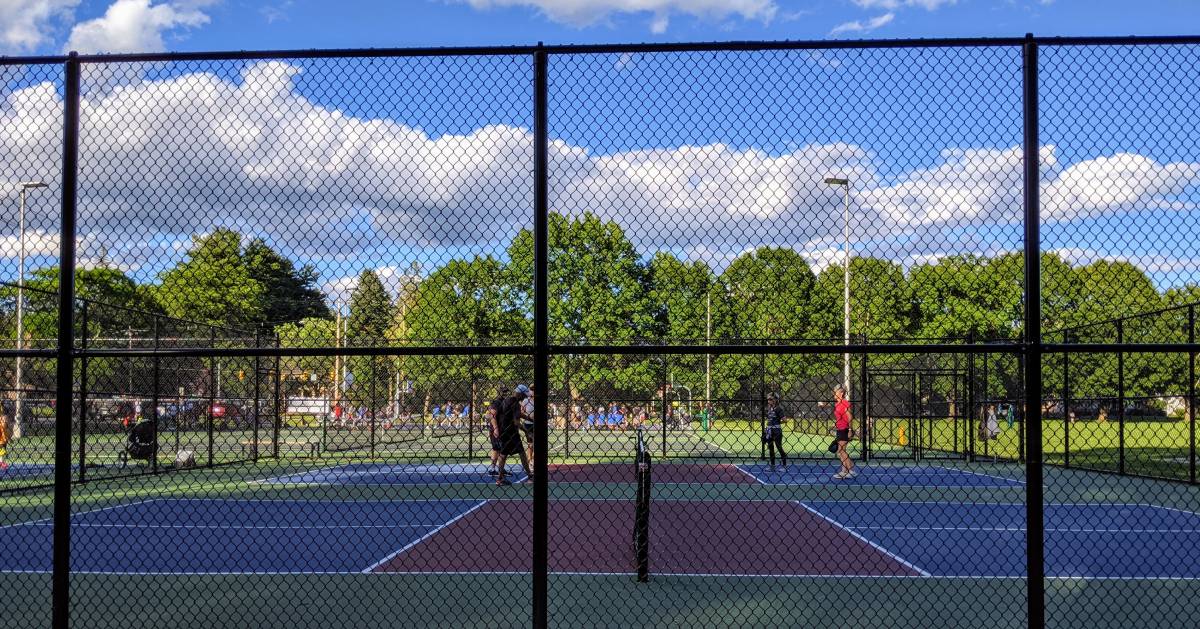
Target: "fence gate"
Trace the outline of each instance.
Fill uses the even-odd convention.
[[[865,423],[868,455],[876,458],[947,459],[966,459],[971,449],[971,417],[966,373],[958,370],[873,370],[868,373],[868,406]]]

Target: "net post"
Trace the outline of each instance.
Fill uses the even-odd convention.
[[[80,340],[81,354],[80,358],[79,427],[79,471],[78,480],[81,484],[86,482],[86,448],[87,404],[88,376],[88,359],[87,354],[89,317],[87,300],[81,300],[81,336]]]
[[[71,434],[73,394],[72,387],[73,373],[76,233],[76,208],[80,106],[80,64],[76,52],[71,52],[64,65],[62,181],[59,250],[58,340],[56,368],[55,455],[53,511],[52,590],[52,627],[66,629],[69,625],[71,485]]]
[[[548,485],[547,481],[548,429],[548,409],[546,393],[549,389],[548,268],[548,231],[549,215],[548,192],[548,54],[540,42],[533,55],[534,179],[534,379],[535,392],[534,463],[532,555],[532,625],[537,629],[548,628]]]
[[[1022,51],[1023,123],[1024,262],[1025,315],[1024,328],[1025,414],[1026,446],[1030,450],[1026,456],[1026,500],[1028,627],[1042,627],[1045,622],[1044,536],[1041,400],[1042,395],[1041,360],[1040,207],[1040,194],[1038,63],[1038,45],[1031,34],[1027,34]]]

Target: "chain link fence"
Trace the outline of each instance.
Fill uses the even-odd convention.
[[[1025,39],[127,55],[0,60],[0,180],[9,212],[0,232],[0,395],[0,523],[9,541],[0,565],[8,622],[15,626],[626,626],[1193,626],[1200,592],[1200,508],[1195,449],[1195,305],[1200,299],[1197,39]]]

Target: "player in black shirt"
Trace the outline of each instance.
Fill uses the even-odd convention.
[[[778,405],[778,395],[772,392],[767,398],[766,421],[763,431],[763,442],[767,444],[769,453],[769,464],[768,471],[775,471],[775,453],[778,448],[781,459],[783,469],[787,469],[787,455],[783,447],[783,440],[782,423],[786,417],[786,411]]]
[[[507,386],[502,385],[498,388],[497,396],[491,403],[486,413],[488,425],[489,437],[491,445],[490,462],[490,466],[488,472],[489,476],[498,476],[497,463],[501,447],[499,431],[495,429],[495,420],[499,412],[502,401],[511,394]]]
[[[528,477],[532,477],[532,471],[521,443],[520,431],[521,417],[521,404],[526,395],[523,391],[501,399],[496,411],[492,415],[491,426],[494,434],[498,435],[497,452],[497,463],[498,467],[497,486],[510,485],[511,481],[507,481],[506,464],[507,457],[515,454],[519,455],[522,465]]]

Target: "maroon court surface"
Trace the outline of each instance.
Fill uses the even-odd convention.
[[[912,576],[918,574],[913,568],[793,501],[661,501],[654,501],[650,519],[650,568],[652,574],[743,575],[799,575]],[[489,501],[376,566],[376,572],[459,573],[530,572],[531,563],[532,504],[526,500]],[[550,571],[560,573],[633,573],[632,534],[634,504],[629,500],[575,500],[549,502]]]
[[[754,484],[758,482],[754,477],[733,465],[725,464],[704,465],[672,463],[654,463],[653,468],[654,484],[730,483],[735,484]],[[550,483],[632,483],[636,482],[634,465],[627,463],[592,463],[588,464],[550,464],[548,478]]]

